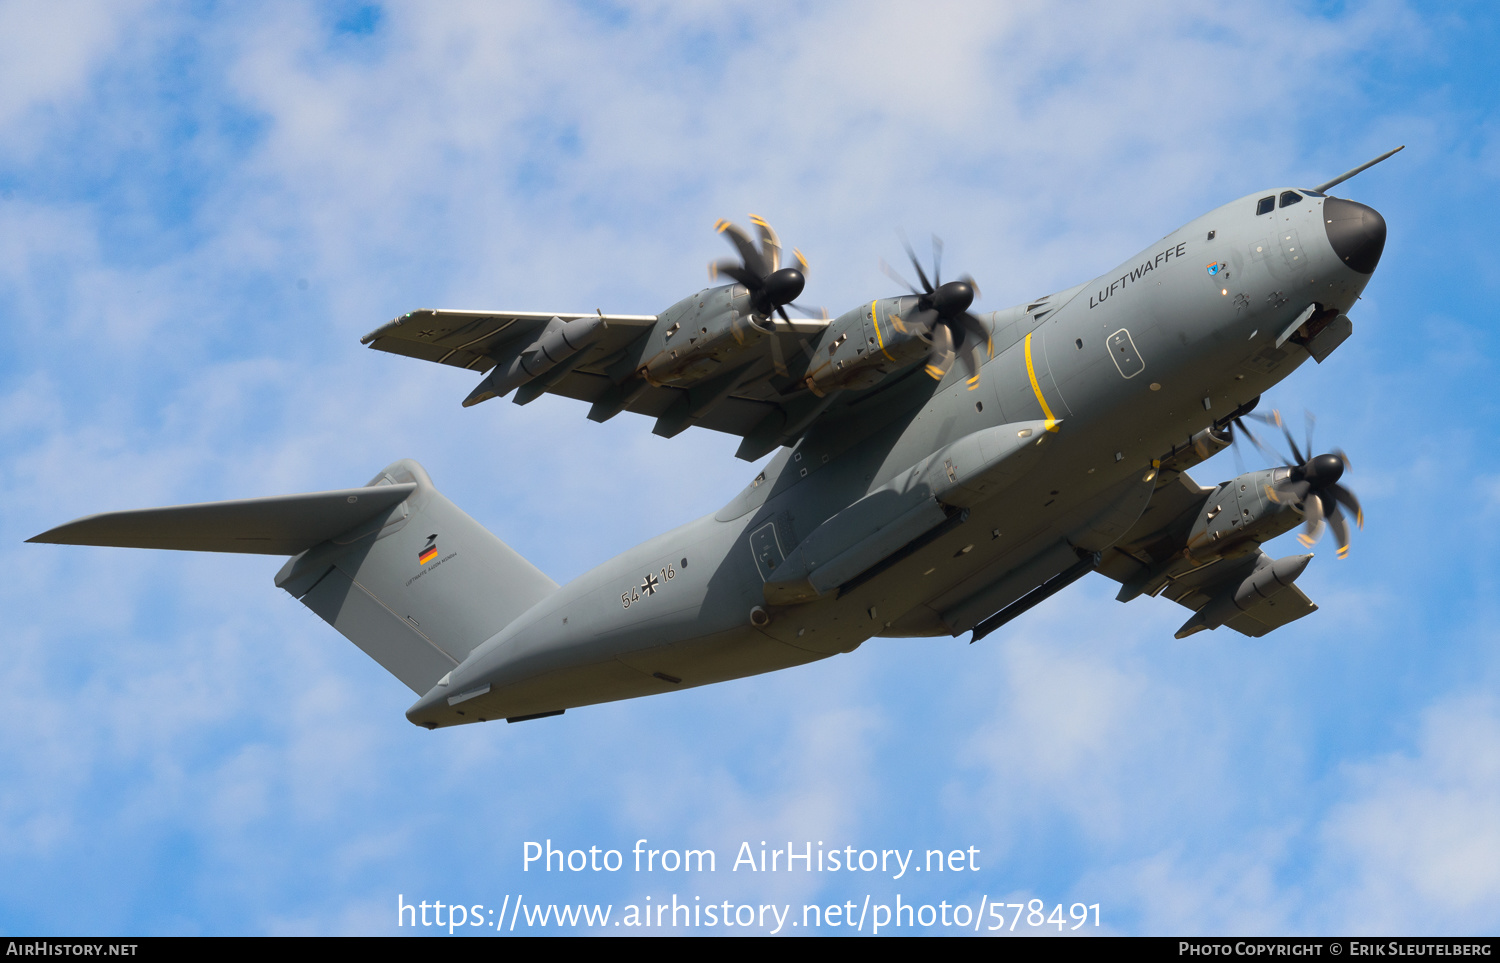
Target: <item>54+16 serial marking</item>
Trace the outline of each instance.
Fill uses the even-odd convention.
[[[634,603],[638,602],[644,597],[649,597],[662,589],[666,581],[674,579],[676,574],[674,566],[669,563],[666,567],[659,569],[660,575],[648,572],[644,577],[642,584],[622,594],[622,606],[627,609]]]

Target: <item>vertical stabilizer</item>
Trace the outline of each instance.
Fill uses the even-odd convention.
[[[405,458],[384,469],[366,487],[415,484],[415,490],[389,512],[312,547],[289,561],[276,576],[276,584],[296,597],[413,690],[424,694],[480,644],[557,588],[556,584],[437,491],[422,466]]]

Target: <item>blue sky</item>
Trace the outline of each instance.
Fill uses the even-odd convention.
[[[1494,933],[1500,923],[1500,717],[1495,555],[1500,514],[1493,238],[1500,170],[1494,15],[1486,4],[1204,4],[258,5],[85,3],[0,6],[0,317],[10,341],[0,361],[5,639],[0,652],[0,930],[12,934],[396,933],[396,897],[498,906],[504,897],[623,905],[671,898],[740,903],[997,900],[1100,904],[1104,931],[1123,933]],[[1317,183],[1403,142],[1407,151],[1342,188],[1386,215],[1391,237],[1346,344],[1324,366],[1305,365],[1266,399],[1292,414],[1316,411],[1319,447],[1343,446],[1368,517],[1346,562],[1324,544],[1302,583],[1321,611],[1260,641],[1220,632],[1173,640],[1184,613],[1166,600],[1113,601],[1114,586],[1094,576],[987,639],[872,640],[855,653],[787,672],[518,725],[424,732],[404,720],[411,692],[270,583],[277,560],[22,545],[40,530],[92,511],[346,487],[403,455],[421,460],[446,494],[558,581],[729,499],[753,473],[729,437],[693,430],[667,442],[630,415],[599,426],[564,399],[460,408],[472,375],[364,350],[358,336],[417,306],[654,313],[703,284],[716,218],[762,214],[811,259],[807,300],[834,309],[893,291],[876,264],[900,256],[895,230],[943,235],[948,264],[979,279],[988,311],[1085,280],[1216,205],[1271,185]],[[981,870],[961,876],[765,875],[726,871],[741,841],[870,849],[978,848]],[[714,848],[722,862],[713,876],[522,872],[522,843],[549,838],[566,848]],[[1209,483],[1238,471],[1228,455],[1193,472]]]

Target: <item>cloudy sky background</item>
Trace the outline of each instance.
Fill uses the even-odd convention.
[[[394,933],[396,897],[497,906],[504,896],[591,903],[892,900],[1100,903],[1105,931],[1124,933],[1494,933],[1500,926],[1500,642],[1494,230],[1500,158],[1492,52],[1500,35],[1488,4],[1118,4],[170,4],[0,4],[0,325],[0,481],[5,637],[0,654],[0,930],[7,934]],[[1162,599],[1116,604],[1113,584],[1094,576],[987,639],[873,640],[853,654],[766,677],[571,712],[558,720],[424,732],[404,720],[412,693],[271,583],[277,559],[23,545],[36,532],[91,511],[347,487],[405,455],[423,462],[443,492],[558,581],[728,500],[753,473],[729,438],[695,429],[667,442],[628,414],[598,426],[567,400],[459,408],[473,375],[362,349],[358,337],[410,308],[443,306],[654,313],[703,285],[705,263],[728,252],[711,223],[758,212],[812,261],[807,300],[835,310],[893,290],[876,265],[901,253],[895,230],[944,236],[950,270],[972,272],[989,311],[1093,277],[1210,207],[1271,186],[1315,184],[1403,142],[1408,150],[1339,190],[1384,212],[1391,235],[1348,342],[1323,366],[1305,365],[1266,399],[1292,414],[1316,411],[1319,448],[1345,447],[1368,523],[1343,563],[1326,543],[1301,583],[1322,610],[1260,641],[1221,631],[1173,641],[1184,611]],[[960,876],[757,875],[727,871],[741,840],[879,849],[979,848],[981,871]],[[521,843],[549,838],[565,848],[715,848],[716,875],[522,873]],[[1239,470],[1227,454],[1193,473],[1211,483]]]

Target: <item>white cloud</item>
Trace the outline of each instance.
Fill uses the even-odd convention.
[[[141,2],[121,3],[79,1],[42,4],[14,0],[0,5],[0,35],[6,38],[7,56],[0,60],[0,128],[14,124],[6,139],[8,152],[25,154],[36,146],[16,137],[16,133],[34,134],[57,116],[77,107],[91,77],[119,42],[121,25],[142,7]]]
[[[1331,809],[1320,831],[1328,855],[1328,878],[1344,877],[1338,898],[1332,899],[1331,913],[1347,931],[1401,933],[1475,933],[1492,931],[1500,917],[1500,810],[1500,711],[1489,695],[1446,698],[1423,713],[1414,749],[1348,768],[1350,790],[1345,799]]]

